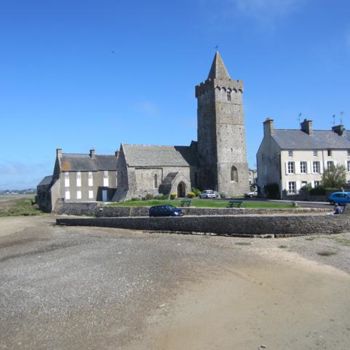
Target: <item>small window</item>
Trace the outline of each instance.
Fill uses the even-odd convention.
[[[288,193],[291,194],[295,194],[296,192],[296,182],[289,182],[288,185]]]
[[[314,187],[319,187],[320,185],[320,181],[314,181]]]
[[[90,190],[88,192],[88,197],[89,199],[93,199],[94,197],[93,192],[94,191]]]
[[[154,176],[154,188],[158,188],[158,178],[156,173]]]
[[[90,172],[88,174],[88,186],[91,187],[93,186],[93,174],[94,173]]]
[[[77,187],[81,187],[81,173],[80,171],[76,173],[76,185]]]
[[[65,175],[64,182],[65,183],[65,187],[69,187],[70,185],[70,183],[69,172],[65,172],[64,175]]]
[[[332,150],[328,149],[330,150],[327,150],[327,154],[328,156],[332,156]]]
[[[290,174],[295,173],[295,166],[294,162],[288,162],[288,173]]]
[[[349,158],[350,155],[350,150],[347,150],[347,154]]]
[[[231,181],[238,182],[238,172],[236,167],[234,166],[232,166],[231,169]]]
[[[108,171],[104,171],[103,185],[104,187],[108,187],[109,185]]]
[[[350,161],[347,161],[347,170],[349,173],[350,169]]]
[[[293,152],[291,149],[289,152],[288,150],[288,155],[289,157],[293,157]]]
[[[318,156],[318,151],[316,150],[313,151],[313,156]]]
[[[318,161],[314,161],[313,164],[313,173],[320,173],[320,162]]]
[[[301,161],[300,164],[300,172],[303,173],[307,173],[307,162],[305,161]]]
[[[332,161],[327,161],[327,169],[330,169],[334,167],[334,162]]]
[[[228,91],[227,94],[227,101],[231,101],[231,91]]]
[[[70,191],[68,190],[69,191],[65,191],[65,200],[70,200]]]
[[[79,189],[79,191],[77,191],[77,198],[79,201],[82,197],[82,193]]]

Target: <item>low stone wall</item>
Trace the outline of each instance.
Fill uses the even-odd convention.
[[[330,234],[350,231],[350,217],[347,215],[307,215],[262,215],[258,216],[248,215],[222,216],[218,215],[214,216],[194,216],[172,217],[154,217],[86,218],[59,218],[55,221],[60,225],[68,225],[109,227],[153,231],[164,231],[212,233],[220,235],[247,236],[259,236],[263,235],[280,236],[286,236],[316,234]]]
[[[81,202],[79,203],[69,202],[67,203],[62,203],[56,209],[55,213],[61,215],[63,214],[81,216],[79,215],[102,217],[124,217],[147,216],[149,215],[149,207],[111,207],[105,206],[101,203],[91,202]],[[267,214],[278,214],[289,213],[293,214],[298,213],[332,212],[333,208],[331,206],[328,208],[304,208],[282,209],[265,209],[263,208],[259,209],[237,208],[195,208],[189,207],[181,208],[185,215],[207,216],[216,215],[239,215],[252,214],[256,215]]]

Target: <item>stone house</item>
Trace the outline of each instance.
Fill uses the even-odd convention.
[[[343,125],[334,126],[331,130],[313,130],[311,120],[304,120],[300,125],[300,129],[274,129],[273,120],[268,118],[264,122],[264,135],[257,154],[257,168],[258,176],[257,183],[260,191],[264,195],[264,189],[266,185],[274,183],[278,184],[281,198],[288,198],[288,196],[297,195],[302,187],[308,185],[315,187],[320,185],[324,170],[334,165],[344,165],[347,171],[347,181],[350,181],[350,133],[346,131]]]
[[[85,154],[63,153],[61,149],[56,149],[56,158],[53,175],[45,177],[39,184],[37,188],[37,200],[40,208],[45,211],[49,211],[53,210],[58,201],[72,201],[76,202],[97,201],[110,201],[115,193],[117,186],[117,177],[116,164],[117,154],[113,155],[97,155],[95,150],[90,150],[89,154]]]

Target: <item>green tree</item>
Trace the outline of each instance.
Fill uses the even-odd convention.
[[[339,188],[345,185],[346,181],[346,170],[344,166],[342,165],[335,165],[337,166],[332,165],[326,170],[324,172],[322,176],[322,183],[323,187],[330,188]]]

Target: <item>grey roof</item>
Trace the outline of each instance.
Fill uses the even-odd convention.
[[[222,80],[227,79],[231,79],[222,59],[220,53],[217,51],[214,57],[208,77],[208,79],[220,79]]]
[[[105,170],[114,171],[117,169],[117,159],[115,155],[95,155],[94,157],[90,157],[90,155],[84,154],[78,154],[64,153],[61,158],[60,165],[61,171],[101,171]]]
[[[126,161],[129,166],[151,167],[176,166],[182,167],[185,166],[196,165],[196,157],[194,149],[189,146],[166,146],[144,145],[136,145],[124,144],[122,145]]]
[[[313,130],[310,135],[300,130],[288,129],[274,129],[272,137],[277,143],[281,149],[305,150],[320,149],[350,149],[350,133],[346,131],[343,136],[339,136],[338,134],[333,131],[321,130]]]
[[[44,177],[38,185],[39,186],[47,186],[51,184],[53,176],[47,176],[45,177]]]

